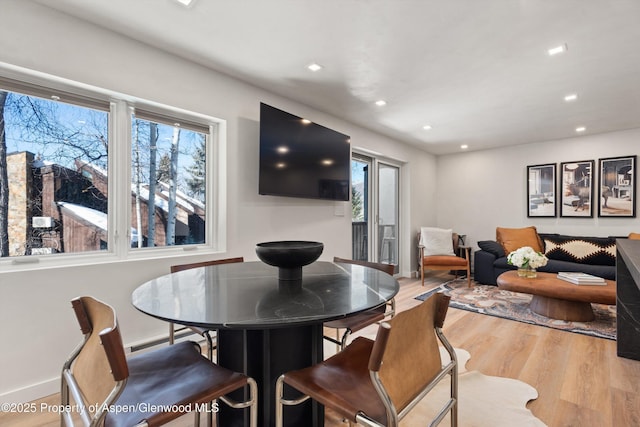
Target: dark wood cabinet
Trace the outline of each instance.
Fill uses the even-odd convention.
[[[635,360],[640,360],[640,240],[617,239],[616,271],[617,329],[617,352],[618,356]]]

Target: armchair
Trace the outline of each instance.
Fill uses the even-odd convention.
[[[187,412],[195,410],[196,416],[195,425],[199,425],[199,411],[206,409],[209,415],[212,411],[211,402],[218,399],[233,408],[250,408],[250,426],[257,427],[257,384],[252,378],[219,366],[202,356],[198,343],[186,341],[170,346],[166,346],[131,357],[126,357],[115,310],[107,304],[88,296],[72,299],[72,306],[84,338],[64,364],[61,377],[61,426],[81,425],[86,426],[159,426],[178,418]],[[240,403],[225,396],[237,390],[248,398]],[[108,411],[117,406],[128,409],[120,411]]]
[[[421,304],[398,314],[387,322],[381,324],[375,341],[359,336],[343,350],[320,364],[282,374],[276,382],[276,427],[283,426],[284,407],[299,404],[310,398],[335,411],[349,422],[372,427],[394,426],[426,396],[439,381],[450,376],[450,394],[431,424],[437,426],[450,411],[452,427],[457,426],[458,397],[457,373],[458,363],[454,350],[441,331],[445,318],[450,298],[441,293],[435,293]],[[451,360],[443,365],[438,344],[443,344]],[[286,396],[285,383],[303,395],[295,398]]]
[[[422,227],[418,236],[419,242],[418,264],[422,282],[422,286],[424,286],[424,274],[425,270],[448,270],[455,271],[455,276],[457,280],[459,270],[466,270],[467,285],[471,288],[470,255],[469,247],[460,247],[460,239],[458,234],[449,229],[443,229],[431,227]],[[464,250],[464,257],[458,256],[460,249]]]

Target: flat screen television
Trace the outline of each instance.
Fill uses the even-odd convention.
[[[266,104],[260,103],[260,149],[259,172],[259,194],[306,198],[346,201],[350,200],[350,165],[351,157],[349,136],[309,121]]]

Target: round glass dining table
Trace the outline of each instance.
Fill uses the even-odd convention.
[[[258,261],[201,267],[165,275],[142,284],[132,293],[132,304],[141,312],[165,321],[217,330],[217,364],[253,377],[258,382],[259,414],[258,426],[274,426],[275,382],[282,373],[312,365],[323,360],[323,323],[377,307],[392,299],[399,290],[398,282],[390,275],[372,268],[351,264],[316,262],[304,267],[302,281],[278,281],[278,269]],[[285,426],[322,426],[324,422],[323,408],[310,400],[301,405],[285,408]],[[226,408],[222,403],[217,415],[218,425],[224,427],[248,426],[248,410],[243,411]]]

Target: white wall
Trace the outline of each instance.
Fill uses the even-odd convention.
[[[640,218],[599,218],[595,209],[593,218],[527,218],[527,187],[526,166],[533,165],[588,160],[595,160],[596,172],[599,158],[635,155],[640,155],[640,129],[552,141],[438,157],[437,164],[437,223],[443,227],[451,227],[461,233],[468,235],[468,243],[477,250],[475,243],[480,240],[494,240],[496,227],[520,227],[534,225],[540,232],[590,236],[623,236],[632,231],[640,231]],[[599,173],[594,174],[594,186],[598,183]],[[597,200],[597,187],[594,195]]]
[[[285,239],[306,239],[324,241],[325,249],[321,259],[328,260],[335,256],[350,257],[350,209],[348,204],[257,195],[257,186],[259,102],[264,102],[305,117],[351,136],[353,145],[382,153],[387,157],[405,162],[401,174],[403,208],[402,227],[403,233],[401,274],[408,275],[415,266],[414,232],[422,225],[435,225],[435,158],[424,152],[365,130],[332,116],[325,114],[102,29],[62,15],[36,4],[20,0],[0,0],[3,22],[0,26],[0,62],[15,65],[227,120],[227,251],[218,257],[243,256],[248,260],[256,260],[254,248],[256,242]],[[0,401],[25,401],[56,392],[60,368],[68,354],[80,340],[80,334],[69,303],[70,299],[83,294],[92,295],[111,303],[117,309],[125,345],[167,332],[166,325],[137,312],[130,304],[130,293],[140,283],[166,273],[173,260],[163,259],[6,273],[0,272],[0,324],[4,325],[0,358]],[[344,216],[336,215],[336,211],[344,211]]]

